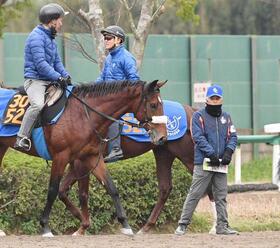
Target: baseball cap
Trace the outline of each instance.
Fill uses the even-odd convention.
[[[222,98],[223,96],[223,91],[221,87],[222,86],[217,85],[214,85],[210,86],[207,90],[206,97],[209,98],[213,96],[217,96]]]

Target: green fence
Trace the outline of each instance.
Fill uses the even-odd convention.
[[[225,94],[224,109],[230,112],[238,129],[246,129],[248,133],[258,134],[263,132],[264,124],[279,122],[280,107],[280,36],[251,36],[195,35],[191,36],[183,35],[150,35],[148,39],[140,75],[143,80],[169,80],[167,85],[162,91],[163,98],[193,105],[193,84],[197,82],[204,82],[210,80],[223,86]],[[0,45],[1,64],[0,69],[0,79],[10,85],[21,85],[23,81],[23,62],[24,44],[27,34],[5,33]],[[67,69],[76,82],[94,81],[100,73],[97,65],[85,59],[80,53],[75,50],[73,45],[66,40],[58,40],[59,48]],[[76,36],[90,54],[95,56],[94,47],[90,34],[78,34]],[[128,44],[132,43],[133,38],[129,37]]]

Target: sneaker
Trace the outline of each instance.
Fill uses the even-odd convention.
[[[104,158],[104,162],[108,163],[117,161],[118,160],[122,158],[123,158],[123,153],[121,149],[119,148],[113,148],[108,156]]]
[[[180,236],[184,235],[186,232],[186,228],[187,226],[183,224],[179,224],[179,225],[175,231],[174,234]]]
[[[28,151],[31,149],[31,140],[29,138],[25,137],[21,137],[17,136],[16,141],[15,145],[14,143],[14,148],[19,150]]]
[[[228,226],[229,227],[223,227],[221,228],[217,227],[216,232],[216,234],[221,235],[237,235],[239,234],[238,231],[235,230]]]

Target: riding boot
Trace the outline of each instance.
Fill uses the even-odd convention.
[[[118,147],[114,147],[111,151],[109,155],[108,156],[104,158],[104,162],[109,163],[114,162],[122,158],[123,158],[123,153],[121,149],[121,148]]]
[[[104,158],[104,162],[111,163],[109,162],[114,162],[122,158],[123,158],[123,153],[121,147],[121,139],[120,135],[118,135],[120,130],[119,129],[119,123],[115,122],[114,122],[110,125],[109,129],[108,136],[111,141],[109,145],[109,147],[113,147],[112,148],[109,155],[108,156]]]

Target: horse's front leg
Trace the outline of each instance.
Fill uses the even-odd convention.
[[[53,235],[50,228],[49,227],[49,216],[54,202],[58,194],[59,190],[59,185],[65,169],[66,163],[67,163],[65,159],[54,159],[52,165],[50,178],[48,190],[47,201],[43,212],[40,221],[41,227],[42,225],[42,236],[45,237],[53,237]]]
[[[155,156],[156,162],[157,175],[159,191],[159,196],[157,202],[152,211],[148,220],[144,226],[138,231],[138,234],[147,233],[155,224],[165,204],[166,200],[167,200],[172,189],[172,179],[171,170],[172,164],[175,158],[168,150],[163,148],[159,146],[154,149],[153,150]]]
[[[122,206],[119,195],[118,191],[103,160],[103,158],[101,158],[98,164],[98,165],[92,172],[105,188],[109,194],[112,198],[115,207],[118,221],[121,223],[122,227],[121,232],[126,235],[133,235],[133,231],[128,223],[127,217],[124,209]],[[92,160],[92,164],[93,168],[96,166],[95,162],[97,161],[96,160]]]

